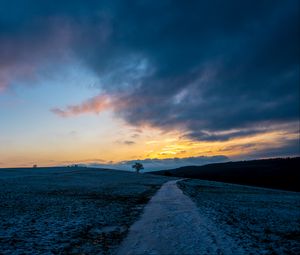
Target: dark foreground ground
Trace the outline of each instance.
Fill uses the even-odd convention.
[[[84,168],[49,168],[27,169],[0,169],[0,254],[108,254],[112,254],[126,234],[130,225],[137,219],[148,200],[167,179],[163,177],[131,173],[119,171]]]
[[[190,178],[240,184],[249,185],[279,189],[294,191],[300,191],[300,157],[288,158],[284,159],[280,158],[276,159],[256,160],[248,161],[232,162],[212,164],[201,166],[188,166],[175,169],[152,172],[150,173],[152,174]]]
[[[77,167],[72,168],[4,169],[0,169],[0,254],[115,254],[121,242],[127,234],[129,228],[140,216],[144,207],[162,184],[175,178],[145,174],[138,174],[120,171]],[[227,247],[231,242],[225,241],[232,238],[234,243],[245,252],[235,253],[244,255],[255,254],[300,254],[300,193],[296,192],[250,187],[203,180],[190,179],[178,182],[178,186],[186,195],[190,196],[197,206],[199,214],[206,220],[204,225],[208,227],[202,231],[209,232],[213,241],[216,236],[215,243],[203,243],[204,247],[217,246],[222,243]],[[159,231],[148,235],[160,235]],[[173,219],[171,214],[164,219]],[[175,234],[182,235],[182,229]],[[183,239],[188,238],[183,235]]]
[[[182,180],[177,184],[183,191],[187,195],[196,203],[200,214],[204,216],[211,221],[211,226],[209,226],[211,234],[216,236],[216,244],[221,244],[225,241],[225,245],[231,245],[226,240],[230,237],[240,250],[236,250],[234,254],[243,254],[248,255],[252,254],[267,255],[300,255],[300,193],[239,185],[229,184],[217,182],[198,180]]]

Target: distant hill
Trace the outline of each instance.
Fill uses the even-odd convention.
[[[218,181],[239,184],[273,188],[300,192],[300,157],[293,158],[282,158],[258,160],[245,161],[221,163],[210,164],[202,166],[188,166],[175,169],[151,172],[151,174],[180,177],[200,179]]]

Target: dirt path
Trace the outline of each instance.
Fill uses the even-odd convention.
[[[129,233],[121,245],[117,254],[121,255],[132,254],[161,254],[165,255],[170,254],[190,254],[243,254],[229,237],[223,234],[221,230],[208,219],[199,214],[196,205],[192,202],[190,198],[183,194],[176,184],[177,181],[169,181],[163,185],[159,191],[154,195],[144,210],[142,217],[131,226]]]

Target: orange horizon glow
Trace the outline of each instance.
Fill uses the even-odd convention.
[[[229,159],[242,158],[252,152],[283,146],[285,141],[291,139],[297,139],[298,133],[290,133],[284,130],[276,130],[245,137],[236,138],[226,141],[215,141],[211,142],[199,141],[183,138],[182,131],[173,131],[167,132],[157,129],[149,127],[145,127],[137,133],[135,129],[123,123],[122,127],[123,131],[120,135],[123,140],[113,139],[106,139],[102,138],[101,145],[92,137],[80,143],[74,139],[65,145],[52,144],[52,146],[47,145],[47,147],[31,146],[31,148],[20,148],[14,151],[14,155],[2,154],[1,168],[10,167],[30,167],[35,164],[39,166],[52,166],[76,164],[89,164],[93,163],[106,164],[114,164],[125,161],[132,160],[155,159],[182,158],[223,155],[228,157]],[[122,133],[126,133],[127,137],[135,137],[135,142],[129,145],[124,143],[125,138]],[[111,138],[113,134],[107,134],[107,138]]]

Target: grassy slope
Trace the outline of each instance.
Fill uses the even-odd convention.
[[[148,200],[167,179],[163,177],[131,173],[120,171],[85,168],[72,168],[10,169],[0,169],[0,240],[1,254],[25,253],[32,254],[50,253],[57,254],[65,253],[72,254],[111,254],[126,234],[129,226],[137,219]]]
[[[300,163],[300,157],[295,158],[285,159],[275,159],[259,160],[223,163],[211,164],[203,166],[189,166],[171,170],[152,172],[152,174],[166,175],[173,176],[209,180],[257,186],[273,188],[295,191],[300,191],[300,186],[299,182],[300,178],[300,173],[299,169]]]

